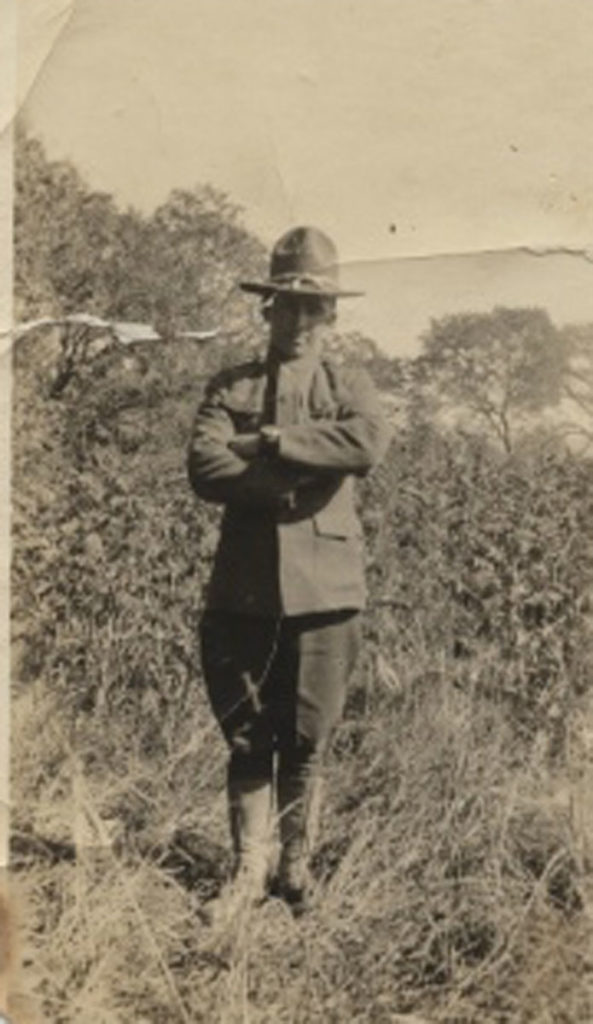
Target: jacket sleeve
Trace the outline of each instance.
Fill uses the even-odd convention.
[[[320,420],[282,428],[278,448],[278,463],[316,470],[332,470],[347,474],[364,475],[381,460],[387,449],[391,436],[391,432],[382,410],[377,392],[368,374],[362,370],[351,371],[340,400],[337,418],[333,420]]]
[[[219,503],[234,503],[246,505],[276,508],[293,505],[296,489],[311,480],[311,474],[299,467],[259,457],[246,462],[228,448],[228,443],[236,434],[232,419],[225,407],[218,389],[214,387],[209,390],[195,417],[188,454],[188,475],[195,493],[204,500]]]

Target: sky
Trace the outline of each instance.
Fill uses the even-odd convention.
[[[431,317],[468,308],[485,309],[497,304],[546,305],[556,322],[593,319],[593,261],[565,253],[529,256],[524,250],[587,249],[593,244],[593,5],[585,0],[340,0],[19,0],[18,98],[29,128],[44,140],[50,158],[70,158],[92,187],[112,192],[119,202],[150,211],[174,188],[208,182],[227,192],[244,210],[245,223],[269,245],[290,225],[313,223],[334,237],[345,265],[343,281],[365,287],[366,298],[344,305],[343,323],[371,333],[390,353],[413,352]]]

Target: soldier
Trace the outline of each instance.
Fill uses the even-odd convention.
[[[360,613],[365,595],[361,530],[353,507],[353,478],[367,473],[386,452],[388,431],[374,387],[365,371],[340,367],[323,357],[323,342],[335,323],[337,298],[358,294],[339,289],[336,248],[324,233],[308,226],[286,232],[273,249],[269,281],[241,283],[244,290],[263,297],[263,314],[269,325],[269,343],[266,357],[222,372],[211,381],[195,420],[188,458],[189,479],[198,497],[225,505],[221,533],[200,630],[202,661],[208,696],[229,748],[228,799],[236,868],[225,897],[257,904],[267,893],[271,808],[276,804],[281,850],[272,890],[298,911],[305,906],[312,837],[311,806],[328,741],[343,709],[346,686],[360,646]]]

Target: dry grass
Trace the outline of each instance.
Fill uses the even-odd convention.
[[[46,694],[43,710],[46,726],[36,752],[26,743],[14,761],[20,788],[36,797],[16,815],[15,872],[26,908],[26,967],[21,983],[35,993],[41,1019],[56,1024],[156,1024],[161,1021],[233,1024],[391,1022],[412,1012],[425,1020],[450,1024],[585,1024],[593,1018],[591,936],[582,835],[575,831],[574,786],[566,767],[554,777],[544,749],[519,747],[496,704],[449,685],[450,665],[423,674],[417,660],[390,666],[399,686],[389,688],[369,663],[352,688],[349,710],[337,736],[327,773],[325,811],[314,864],[316,882],[312,910],[303,920],[294,920],[284,905],[274,900],[233,920],[225,930],[211,931],[200,918],[200,907],[224,878],[227,865],[222,745],[198,697],[183,742],[155,760],[140,755],[111,724],[114,761],[90,772],[83,763],[108,723],[90,716],[78,731],[76,751],[61,728],[59,712]],[[39,723],[40,695],[15,702],[15,729],[24,739]],[[34,846],[33,836],[53,836],[53,845]],[[53,779],[40,768],[53,764]]]

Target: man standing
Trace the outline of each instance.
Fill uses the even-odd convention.
[[[204,675],[211,704],[229,747],[228,792],[231,832],[236,860],[234,879],[223,898],[257,903],[266,895],[272,806],[277,810],[281,852],[272,890],[299,911],[305,904],[311,841],[311,807],[323,755],[343,708],[347,683],[361,643],[359,615],[365,595],[361,530],[353,506],[353,477],[365,475],[385,453],[389,434],[374,388],[366,372],[336,366],[322,356],[323,341],[335,322],[337,298],[355,294],[339,288],[336,250],[330,239],[317,229],[301,226],[285,234],[273,249],[269,281],[242,283],[243,290],[260,295],[270,330],[267,357],[220,373],[210,383],[195,420],[188,458],[189,479],[199,498],[224,504],[224,516],[200,632]]]

